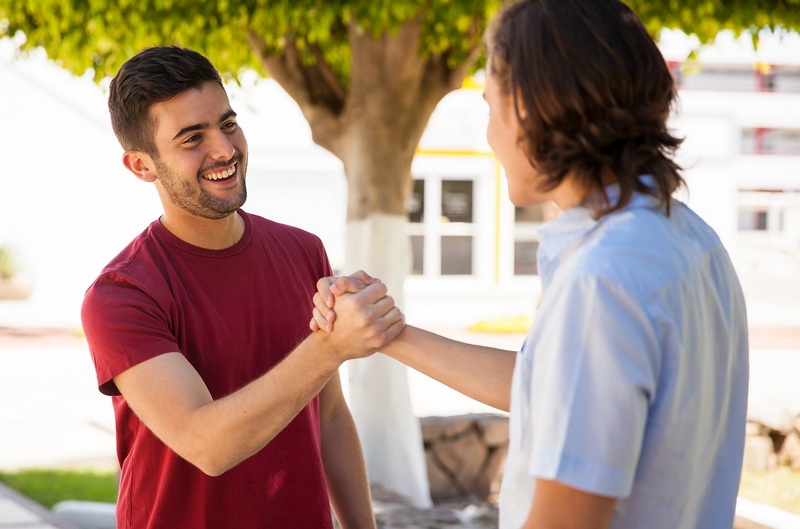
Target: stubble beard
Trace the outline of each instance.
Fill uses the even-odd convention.
[[[240,192],[236,197],[229,199],[223,199],[215,196],[205,190],[194,182],[184,180],[175,172],[158,158],[154,157],[154,163],[159,176],[159,180],[172,203],[192,215],[207,219],[215,220],[224,218],[237,211],[246,202],[247,194],[245,179],[247,164],[246,158],[237,151],[232,160],[237,164]],[[202,178],[198,174],[197,179]]]

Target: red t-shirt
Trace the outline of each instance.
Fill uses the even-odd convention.
[[[332,522],[320,450],[319,397],[315,397],[265,448],[219,477],[209,477],[164,445],[137,419],[111,379],[132,366],[167,352],[181,352],[200,374],[215,399],[228,395],[271,369],[306,337],[317,279],[332,274],[321,241],[312,234],[239,211],[245,222],[245,234],[235,246],[220,251],[201,249],[179,240],[156,220],[105,268],[86,293],[82,310],[83,325],[95,365],[100,391],[113,396],[121,477],[117,511],[118,529],[176,529],[331,528]]]

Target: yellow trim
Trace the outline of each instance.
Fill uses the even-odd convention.
[[[495,157],[494,153],[490,151],[450,150],[439,150],[417,149],[414,155],[439,156],[464,156],[487,157]]]
[[[483,90],[485,89],[485,79],[477,77],[473,75],[474,76],[467,76],[464,80],[462,84],[462,89]]]
[[[493,152],[478,151],[442,150],[435,150],[417,149],[414,155],[433,156],[473,157],[492,158],[495,163],[495,217],[494,250],[494,284],[497,285],[500,281],[500,265],[501,215],[501,199],[502,173],[502,167]]]

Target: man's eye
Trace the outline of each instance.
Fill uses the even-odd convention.
[[[194,143],[200,140],[201,138],[201,136],[196,134],[189,137],[183,142],[186,143]]]
[[[223,124],[223,128],[229,130],[233,130],[237,128],[238,124],[234,121],[230,121]]]

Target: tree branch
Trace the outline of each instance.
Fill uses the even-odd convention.
[[[313,141],[341,159],[341,144],[340,139],[343,132],[343,125],[339,115],[344,104],[344,99],[319,97],[319,89],[314,83],[320,76],[302,65],[299,52],[293,40],[287,37],[287,44],[280,54],[267,53],[264,41],[254,30],[250,29],[245,32],[248,43],[267,73],[283,88],[298,105],[310,126]],[[331,103],[337,108],[330,108]]]
[[[319,47],[315,44],[309,47],[315,59],[315,69],[318,73],[318,77],[330,93],[330,96],[325,100],[331,100],[332,105],[338,106],[339,110],[338,114],[344,106],[346,101],[347,95],[338,78],[325,60]]]
[[[424,82],[432,85],[430,90],[443,90],[440,94],[440,98],[452,91],[459,89],[462,85],[470,68],[474,65],[480,55],[483,46],[481,25],[478,20],[473,19],[467,38],[471,42],[471,46],[465,59],[454,67],[447,66],[449,58],[447,54],[431,57],[426,66]]]

